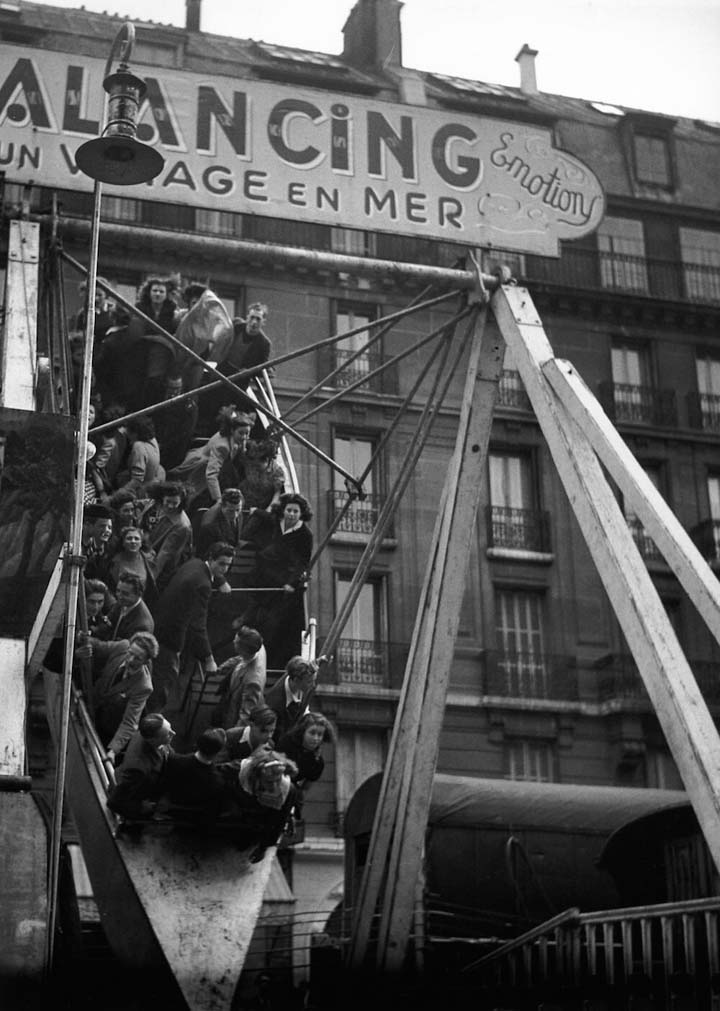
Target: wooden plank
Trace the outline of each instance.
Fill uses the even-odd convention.
[[[509,346],[575,514],[646,687],[716,865],[720,868],[720,737],[628,527],[585,432],[569,414],[554,393],[543,373],[543,367],[554,355],[529,294],[522,288],[502,288],[493,296],[492,303],[500,328]]]
[[[1,368],[2,401],[3,407],[31,411],[35,410],[35,395],[37,364],[37,333],[39,241],[39,224],[25,220],[12,220],[10,224],[7,277],[6,284],[5,326]]]
[[[436,530],[413,638],[413,649],[406,668],[405,683],[410,686],[409,703],[398,718],[385,778],[395,777],[393,787],[385,796],[385,830],[393,828],[378,940],[378,965],[391,971],[403,965],[412,923],[415,889],[422,862],[423,846],[446,697],[474,527],[504,349],[496,333],[486,329],[484,325],[477,327],[470,356],[455,451],[448,470],[445,503]],[[376,862],[384,869],[386,848],[371,849],[368,866]]]
[[[2,671],[2,704],[0,708],[0,776],[21,776],[26,772],[25,763],[26,750],[25,739],[26,714],[25,658],[26,652],[24,639],[0,638],[0,671]]]
[[[565,409],[585,432],[594,450],[619,487],[623,495],[673,570],[715,638],[720,642],[720,583],[682,525],[623,440],[595,397],[569,362],[553,359],[544,365],[543,372]]]
[[[33,677],[42,663],[52,640],[58,633],[66,611],[65,556],[67,549],[66,545],[57,560],[28,638],[27,647],[27,673],[29,678]]]

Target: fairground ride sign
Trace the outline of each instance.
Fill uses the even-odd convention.
[[[152,183],[105,189],[110,194],[251,214],[504,248],[558,256],[558,240],[579,238],[596,228],[604,213],[604,196],[598,180],[586,166],[569,154],[553,148],[549,130],[527,125],[308,89],[299,89],[262,82],[163,69],[144,76],[148,90],[139,118],[138,139],[156,147],[166,159],[165,169]],[[0,44],[0,165],[8,181],[87,191],[94,183],[76,168],[74,156],[78,145],[99,133],[103,110],[103,60]]]

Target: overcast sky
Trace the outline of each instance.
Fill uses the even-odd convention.
[[[402,15],[404,66],[502,84],[518,85],[519,73],[514,57],[525,42],[539,51],[536,65],[539,88],[543,91],[720,123],[720,0],[518,0],[504,4],[482,0],[405,0]],[[342,27],[355,0],[203,0],[201,24],[202,31],[336,53],[342,51]],[[85,8],[181,26],[185,19],[185,0],[86,0]],[[55,5],[70,8],[81,6],[71,0],[56,0]]]

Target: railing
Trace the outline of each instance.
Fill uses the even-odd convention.
[[[402,681],[410,644],[378,640],[371,640],[348,638],[341,638],[328,665],[327,680],[339,684],[384,687],[399,687]],[[317,650],[323,653],[323,640],[318,640]]]
[[[378,352],[366,351],[355,358],[335,376],[333,382],[336,388],[344,388],[367,376],[383,364],[383,355]],[[351,359],[356,352],[336,347],[334,351],[335,361],[335,368],[342,366]],[[361,389],[376,392],[383,392],[382,373],[371,378]]]
[[[498,385],[498,397],[497,402],[498,406],[517,409],[524,411],[532,411],[532,406],[519,374],[516,370],[505,369],[502,373]]]
[[[375,527],[379,513],[385,501],[384,496],[374,493],[367,493],[363,500],[355,499],[343,517],[336,529],[336,533],[349,533],[369,536]],[[331,524],[347,502],[348,496],[347,492],[339,490],[329,490],[328,495],[328,520]],[[393,537],[392,530],[388,528],[387,537]]]
[[[625,700],[649,702],[648,694],[633,657],[628,654],[620,654],[604,658],[598,665],[598,696],[601,701],[621,701]],[[703,659],[689,658],[688,663],[694,675],[701,693],[707,704],[713,706],[720,706],[720,659],[716,661]]]
[[[566,244],[561,246],[561,255],[559,259],[530,256],[525,257],[525,268],[519,280],[528,284],[541,283],[590,291],[607,291],[648,296],[665,300],[714,305],[720,304],[720,267],[670,261],[577,247]],[[494,258],[502,262],[502,250],[496,250]]]
[[[699,524],[690,531],[690,535],[692,539],[705,559],[711,563],[720,562],[720,519],[708,519]]]
[[[651,537],[646,531],[641,521],[635,517],[631,517],[626,520],[634,541],[642,558],[646,561],[664,562],[664,558]]]
[[[556,258],[526,255],[523,269],[515,272],[522,284],[535,285],[541,284],[586,291],[607,291],[710,306],[720,305],[720,267],[588,249],[561,242],[561,256]],[[238,212],[224,212],[221,233],[264,241],[327,250],[337,247],[333,226],[270,218]],[[122,208],[116,217],[104,213],[105,220],[126,221],[175,231],[218,232],[206,209],[193,209],[180,204],[159,205],[155,202],[124,198]],[[466,247],[451,243],[378,233],[367,233],[366,255],[446,267],[466,253]],[[35,212],[45,205],[54,191],[58,193],[63,214],[89,218],[92,210],[91,195],[45,187],[34,187],[30,209]],[[6,207],[22,201],[22,187],[18,184],[6,184]],[[518,264],[518,253],[498,249],[493,251],[493,260]]]
[[[720,395],[706,393],[690,392],[686,398],[689,427],[713,433],[720,433]]]
[[[550,533],[549,516],[547,512],[529,509],[489,506],[486,511],[488,527],[488,543],[489,547],[546,553],[550,551]]]
[[[613,421],[669,427],[677,427],[678,422],[674,390],[658,390],[652,387],[620,383],[604,382],[599,384],[599,399],[604,409]]]
[[[574,657],[535,653],[486,651],[484,655],[483,674],[483,693],[486,695],[520,699],[536,699],[572,701],[578,699],[578,683]]]
[[[585,1000],[602,994],[606,1007],[625,1008],[644,1006],[660,1009],[682,1008],[717,1009],[720,995],[720,949],[719,945],[720,897],[584,913],[573,908],[509,942],[470,965],[466,971],[480,977],[488,995],[508,991],[520,1000],[530,992],[537,1003],[556,995],[571,1001],[579,992]]]

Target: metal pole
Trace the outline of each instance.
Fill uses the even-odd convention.
[[[61,836],[67,762],[72,676],[80,577],[82,565],[82,529],[88,436],[95,318],[95,292],[97,280],[102,183],[95,178],[89,265],[87,275],[85,345],[82,379],[77,406],[78,414],[78,427],[75,455],[75,482],[71,533],[70,572],[67,595],[67,616],[64,649],[63,679],[58,740],[58,755],[54,789],[54,804],[51,831],[51,848],[48,872],[48,925],[46,943],[46,969],[51,970],[54,954],[54,937],[56,929]],[[105,79],[109,75],[116,49],[122,45],[121,58],[127,61],[135,38],[134,26],[127,21],[115,35],[105,67]],[[107,111],[107,98],[104,93],[102,122],[104,123]]]
[[[57,915],[57,892],[59,876],[60,848],[67,759],[67,751],[73,662],[82,549],[82,524],[88,436],[88,423],[92,373],[95,315],[94,297],[99,243],[99,231],[102,185],[97,179],[95,183],[86,310],[85,353],[78,409],[78,428],[75,457],[75,489],[72,518],[70,568],[67,596],[68,609],[64,649],[63,680],[57,763],[54,787],[54,803],[51,833],[51,849],[49,867],[48,901],[47,968],[51,967],[54,954],[54,938]]]

